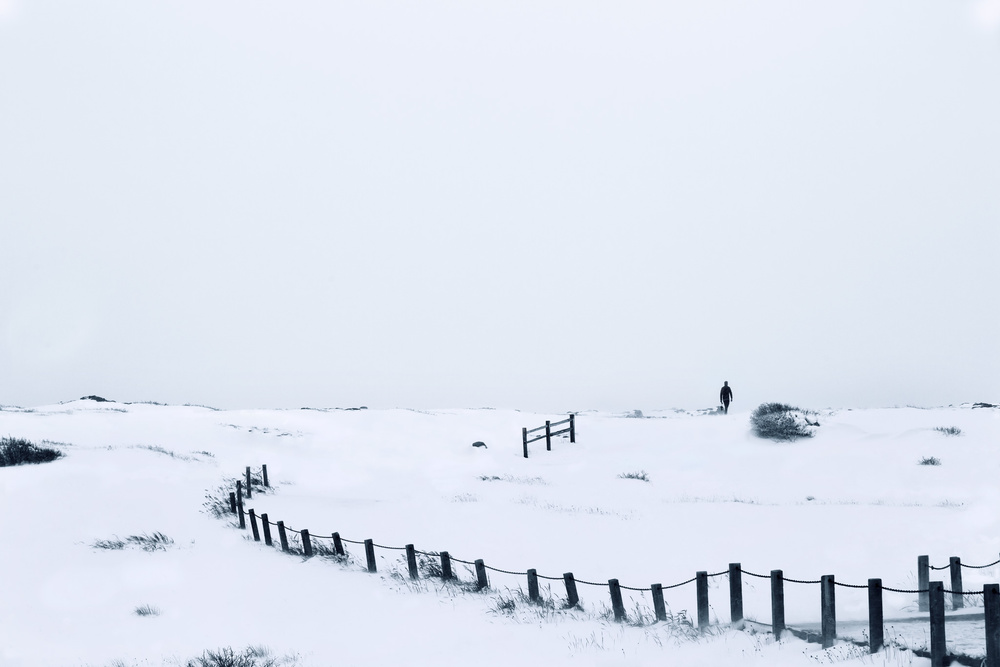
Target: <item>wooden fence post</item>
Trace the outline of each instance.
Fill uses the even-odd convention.
[[[446,551],[442,551],[440,554],[441,561],[442,579],[446,581],[452,579],[453,577],[450,554]]]
[[[246,525],[244,511],[243,496],[241,486],[241,482],[237,480],[237,492],[236,490],[237,507],[239,522],[239,527],[242,529],[246,529]]]
[[[935,581],[929,583],[930,640],[931,667],[944,667],[945,663],[946,649],[944,591],[943,582]]]
[[[918,579],[917,589],[924,592],[918,593],[918,611],[929,611],[929,593],[926,592],[929,586],[929,558],[926,554],[918,557],[917,571]]]
[[[951,556],[949,562],[950,575],[952,595],[952,603],[953,609],[957,609],[964,608],[964,601],[961,566],[961,562],[960,558],[956,556]]]
[[[731,619],[732,623],[738,623],[743,620],[743,596],[741,570],[741,563],[730,563],[729,568],[729,578],[731,610]]]
[[[666,621],[667,619],[662,584],[658,583],[651,584],[651,591],[655,616],[657,621]]]
[[[575,444],[575,423],[574,414],[570,414],[569,418],[570,422],[570,442]]]
[[[309,531],[307,529],[303,529],[299,532],[302,540],[304,556],[308,557],[312,557],[313,553]]]
[[[251,470],[250,466],[246,466],[246,496],[248,499],[252,497]]]
[[[619,580],[615,579],[610,579],[608,583],[612,605],[616,622],[622,622],[626,620],[626,616],[622,596]]]
[[[697,604],[698,626],[700,630],[706,629],[709,625],[709,611],[708,582],[707,571],[700,571],[696,573],[696,590]]]
[[[335,552],[337,556],[345,556],[345,553],[342,540],[339,532],[332,533],[332,538]]]
[[[835,580],[834,575],[822,575],[821,580],[821,624],[822,644],[823,648],[828,648],[832,646],[836,639],[835,587]]]
[[[551,451],[551,434],[550,421],[546,419],[545,425],[546,447],[547,451]]]
[[[1000,586],[996,584],[985,584],[983,589],[986,637],[986,660],[985,667],[1000,667]]]
[[[279,520],[277,523],[278,530],[280,543],[281,548],[283,552],[288,552],[289,550],[288,542],[284,522]]]
[[[783,571],[779,569],[770,571],[771,593],[771,605],[772,629],[775,639],[780,640],[782,634],[785,629],[785,618],[783,580]]]
[[[869,613],[869,653],[876,653],[881,650],[884,644],[884,632],[882,582],[881,578],[869,578],[868,583]]]
[[[269,484],[266,464],[262,464],[262,470],[263,486],[268,489]]]
[[[231,513],[235,514],[237,511],[236,496],[235,492],[230,492],[229,497]]]
[[[523,451],[523,457],[527,459],[528,457],[527,429],[524,426],[522,429]]]
[[[540,598],[537,574],[536,569],[527,569],[527,579],[529,599],[532,602],[536,603],[540,602]]]
[[[260,537],[258,529],[257,520],[255,513],[255,510],[251,508],[248,513],[249,514],[254,541],[258,542],[260,541]]]
[[[264,538],[264,541],[267,546],[272,546],[272,539],[270,529],[270,524],[267,513],[263,513],[260,518],[261,518],[262,525]]]
[[[475,562],[475,567],[477,579],[477,590],[484,590],[489,588],[489,584],[484,561],[478,558]]]
[[[577,606],[579,601],[575,579],[573,573],[568,572],[563,575],[567,596],[567,607],[570,608]]]
[[[407,544],[405,547],[407,563],[410,578],[414,580],[419,579],[416,557],[414,544]]]
[[[377,572],[377,568],[374,547],[373,539],[367,539],[363,541],[366,553],[367,567],[369,573],[373,573]]]

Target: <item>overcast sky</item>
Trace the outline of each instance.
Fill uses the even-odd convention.
[[[0,0],[0,404],[38,405],[96,393],[116,400],[206,403],[220,407],[510,407],[549,411],[713,406],[724,379],[734,387],[736,409],[780,400],[814,408],[1000,401],[998,266],[1000,255],[1000,0],[591,2],[586,0],[445,2],[191,0],[175,2]]]

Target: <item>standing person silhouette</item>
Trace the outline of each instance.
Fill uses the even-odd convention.
[[[733,399],[733,394],[731,389],[728,385],[728,381],[724,381],[724,385],[721,389],[720,394],[720,402],[722,403],[724,410],[724,414],[728,414],[728,408],[730,403]]]

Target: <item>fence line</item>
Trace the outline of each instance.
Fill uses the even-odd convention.
[[[256,515],[254,508],[244,511],[243,480],[237,480],[235,492],[228,495],[230,512],[238,515],[240,529],[246,529],[246,516],[249,516],[254,540],[260,542],[257,520],[262,521],[266,544],[271,546],[270,525],[278,528],[282,551],[288,552],[287,531],[300,535],[304,556],[313,556],[312,539],[333,540],[336,556],[346,556],[341,543],[364,545],[368,572],[377,572],[375,549],[405,551],[410,578],[419,579],[416,554],[441,559],[441,579],[452,580],[451,561],[475,567],[477,591],[490,588],[486,571],[527,577],[530,601],[540,602],[537,579],[564,582],[568,608],[579,604],[577,584],[608,588],[615,620],[621,623],[627,619],[621,596],[621,589],[651,594],[657,620],[667,620],[662,591],[696,583],[698,629],[704,630],[709,624],[708,579],[728,574],[729,581],[731,622],[738,626],[748,622],[771,627],[776,639],[786,630],[798,637],[822,644],[824,648],[832,646],[836,639],[835,591],[837,587],[869,590],[869,641],[865,644],[852,640],[855,644],[868,646],[870,653],[876,653],[884,647],[884,627],[882,611],[882,593],[918,594],[918,611],[929,611],[930,629],[930,652],[909,649],[922,657],[930,657],[932,667],[942,667],[953,660],[962,664],[979,665],[979,661],[968,656],[946,654],[944,594],[952,595],[952,610],[963,608],[965,596],[983,596],[986,627],[986,658],[980,663],[986,667],[1000,667],[1000,584],[985,584],[982,591],[963,591],[961,568],[982,569],[1000,565],[1000,560],[981,566],[963,565],[959,557],[951,557],[948,566],[931,566],[927,555],[918,556],[918,589],[905,589],[883,586],[881,579],[869,579],[866,585],[838,582],[833,575],[824,575],[818,580],[803,580],[786,577],[781,569],[765,575],[743,569],[740,563],[730,563],[728,569],[713,573],[699,570],[693,578],[667,586],[657,583],[644,587],[623,586],[618,579],[609,579],[607,583],[577,579],[571,572],[555,577],[538,574],[535,569],[519,572],[489,566],[481,559],[470,561],[451,556],[447,551],[435,552],[419,551],[411,543],[402,547],[377,544],[371,539],[357,541],[342,537],[336,532],[326,535],[315,535],[306,529],[294,530],[281,521],[271,522],[266,513]],[[821,608],[821,631],[818,635],[789,628],[784,623],[784,582],[820,586]],[[742,574],[771,581],[772,624],[744,618],[742,594]],[[929,581],[929,572],[948,569],[951,575],[950,590],[940,581]],[[246,469],[246,498],[251,498],[253,480],[249,465]],[[549,421],[544,427],[548,436],[572,430],[573,415],[569,416],[570,428],[553,434]],[[263,489],[270,485],[263,465]]]
[[[575,414],[571,412],[567,419],[557,422],[551,422],[547,420],[544,425],[532,429],[522,428],[523,457],[528,459],[528,444],[544,439],[546,442],[546,450],[551,452],[552,437],[568,433],[570,442],[575,444]],[[527,435],[533,433],[544,430],[544,434],[529,439]],[[552,427],[563,425],[568,424],[566,428],[556,431],[552,431]]]

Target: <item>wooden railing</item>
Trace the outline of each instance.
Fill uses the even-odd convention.
[[[544,425],[533,429],[522,428],[523,454],[524,458],[528,458],[528,444],[538,441],[544,438],[546,442],[546,450],[551,452],[551,447],[552,437],[568,433],[570,442],[575,444],[575,415],[571,413],[567,419],[557,422],[546,421]],[[544,433],[529,439],[529,434],[541,431],[544,430]],[[560,430],[554,431],[551,429],[562,425],[567,423],[568,426]]]

